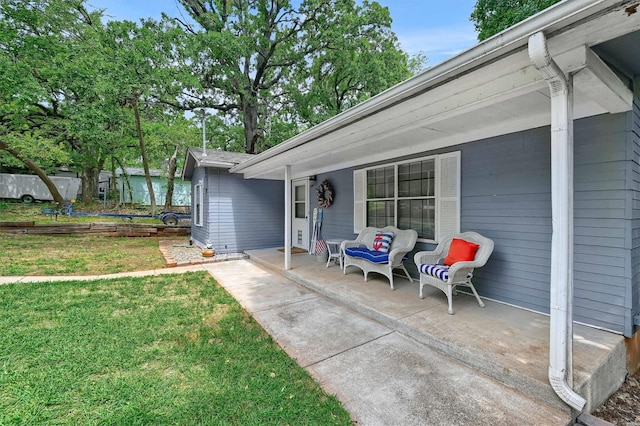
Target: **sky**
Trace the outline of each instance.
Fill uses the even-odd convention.
[[[477,44],[477,35],[469,18],[477,0],[377,0],[381,4],[388,7],[393,20],[392,28],[398,37],[402,48],[411,55],[422,52],[428,57],[427,66],[433,66]],[[162,11],[171,16],[179,16],[180,12],[177,0],[87,0],[87,4],[95,9],[105,9],[105,15],[113,19],[137,21],[141,18],[149,18],[160,19]]]

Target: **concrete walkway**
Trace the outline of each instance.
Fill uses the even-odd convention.
[[[102,276],[76,277],[0,277],[0,283],[63,280],[84,280],[177,273],[205,269],[242,304],[283,349],[313,376],[328,393],[336,395],[359,425],[518,425],[524,424],[565,425],[572,421],[569,413],[534,399],[483,374],[454,359],[434,350],[388,324],[353,310],[346,305],[298,284],[279,273],[246,260],[234,261]]]

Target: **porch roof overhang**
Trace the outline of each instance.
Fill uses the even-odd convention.
[[[550,124],[549,87],[529,59],[527,45],[529,36],[541,30],[547,35],[549,51],[564,72],[573,74],[575,91],[574,104],[575,118],[631,110],[633,96],[628,80],[640,72],[640,13],[634,13],[639,1],[603,0],[572,0],[561,2],[543,12],[408,80],[270,149],[230,168],[231,172],[244,174],[245,178],[285,179],[285,166],[290,166],[290,175],[293,179],[454,146],[468,142],[543,126]]]

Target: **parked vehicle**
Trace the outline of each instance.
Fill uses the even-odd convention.
[[[11,199],[18,199],[25,203],[31,203],[37,200],[46,201],[52,201],[53,197],[50,191],[41,179],[37,175],[4,174],[0,173],[0,198]],[[81,179],[72,177],[50,177],[50,178],[64,199],[68,201],[77,198],[79,192],[81,187]]]

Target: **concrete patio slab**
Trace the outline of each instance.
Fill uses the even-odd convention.
[[[354,413],[359,425],[519,425],[526,424],[549,425],[565,425],[569,420],[568,414],[540,403],[493,380],[398,333],[394,333],[345,352],[309,368],[312,374],[328,392],[335,393],[349,412]]]
[[[283,282],[282,277],[256,267],[246,260],[235,261],[210,264],[207,269],[214,275],[219,284],[223,287],[250,312],[258,312],[271,309],[280,306],[303,301],[308,299],[317,298],[317,294],[299,285],[288,282]]]
[[[338,267],[326,268],[313,260],[312,256],[292,257],[292,270],[284,271],[283,256],[274,250],[249,251],[251,260],[360,313],[435,350],[447,355],[543,403],[569,413],[569,409],[552,390],[547,377],[549,361],[549,316],[485,299],[486,308],[479,307],[474,297],[460,292],[453,300],[455,315],[448,315],[446,296],[436,288],[425,288],[425,299],[419,299],[417,282],[411,283],[405,279],[396,276],[396,290],[391,292],[387,280],[372,274],[369,282],[364,282],[362,272],[350,269],[345,276]],[[586,411],[597,406],[619,387],[626,374],[626,360],[624,338],[617,334],[576,324],[574,328],[574,388],[588,400]]]
[[[255,312],[254,317],[298,364],[304,367],[320,362],[358,346],[365,344],[392,332],[389,328],[368,319],[356,313],[320,297],[295,303],[267,311]]]

